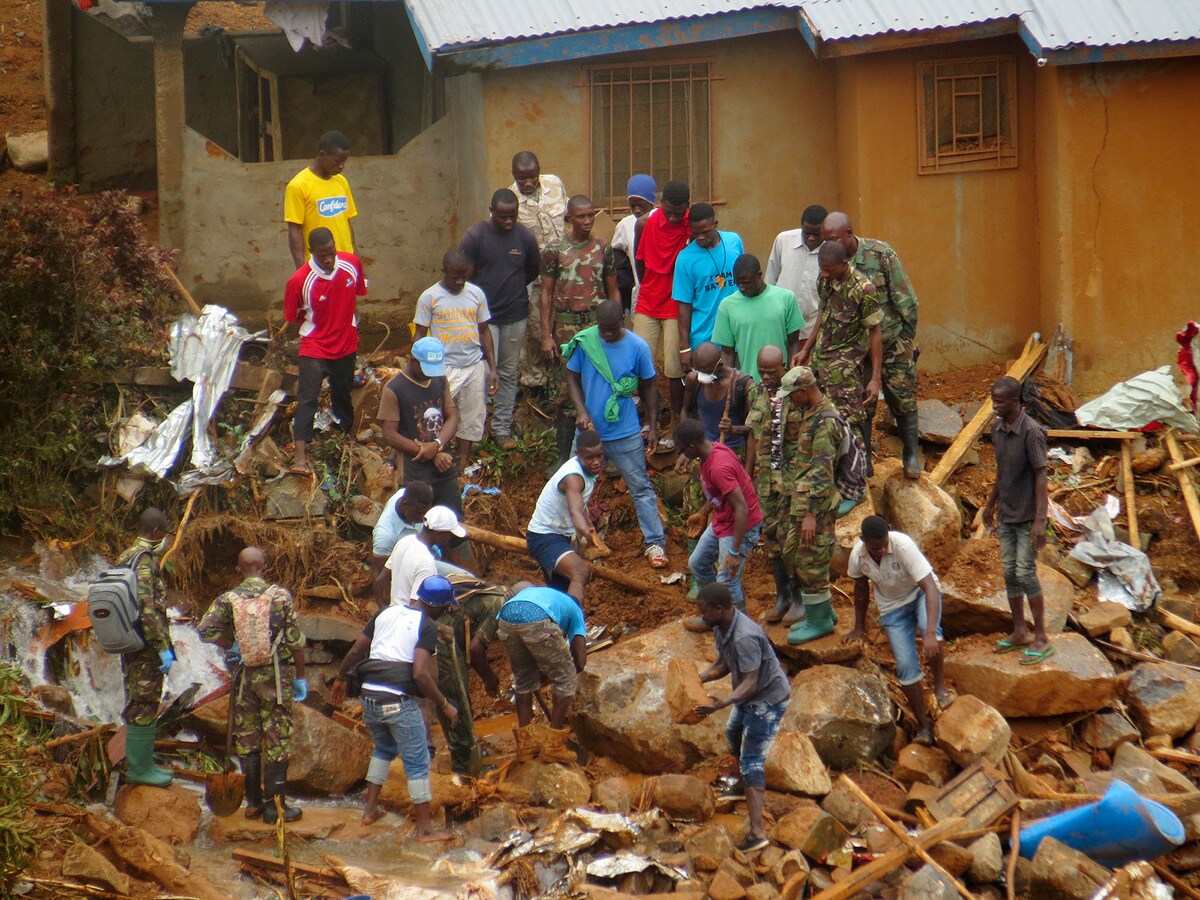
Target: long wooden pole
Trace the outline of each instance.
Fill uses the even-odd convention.
[[[1183,469],[1175,471],[1194,530],[1200,540],[1200,498],[1198,498],[1195,485],[1192,481],[1189,473]],[[1184,461],[1183,455],[1173,432],[1169,430],[1165,436],[1168,451],[1174,463],[1178,464]]]
[[[162,263],[162,268],[186,302],[190,310],[197,316],[202,316],[202,310],[171,268],[166,263]]]
[[[1129,537],[1129,544],[1138,550],[1142,549],[1140,539],[1138,517],[1136,503],[1136,493],[1132,463],[1132,451],[1129,441],[1122,441],[1121,451],[1122,480],[1123,479]]]
[[[967,889],[955,876],[948,871],[911,837],[906,830],[894,821],[855,783],[845,775],[839,777],[839,783],[848,790],[913,853],[935,869],[953,884],[956,891],[966,900],[974,900],[974,896]]]
[[[1006,872],[1006,886],[1007,900],[1015,900],[1015,872],[1020,849],[1020,809],[1016,808],[1013,812],[1011,823],[1010,840],[1010,852]]]
[[[508,552],[523,554],[528,552],[525,540],[508,535],[501,534],[476,526],[466,525],[467,535],[470,540]],[[628,588],[640,594],[647,593],[647,585],[626,574],[590,561],[588,565],[596,576]]]

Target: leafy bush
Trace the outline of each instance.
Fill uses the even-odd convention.
[[[100,383],[101,372],[124,367],[162,364],[166,358],[166,325],[179,309],[162,266],[169,254],[146,239],[141,221],[128,205],[129,196],[115,191],[81,199],[67,190],[38,196],[0,200],[4,227],[0,232],[0,411],[0,526],[16,527],[22,519],[62,523],[77,507],[76,498],[103,446],[117,404],[116,388]]]

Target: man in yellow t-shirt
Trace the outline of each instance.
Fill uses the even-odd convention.
[[[315,228],[324,227],[332,231],[337,252],[356,253],[351,221],[357,214],[355,203],[347,180],[342,173],[350,153],[349,141],[341,132],[331,131],[320,136],[317,155],[313,162],[291,179],[285,190],[284,218],[288,226],[289,249],[297,269],[306,263],[309,235]]]

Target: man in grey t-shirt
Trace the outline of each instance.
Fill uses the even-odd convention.
[[[744,853],[754,852],[768,846],[763,820],[765,793],[765,762],[789,703],[791,686],[763,629],[745,614],[733,607],[732,595],[725,584],[714,582],[700,589],[697,600],[700,617],[714,630],[719,658],[699,677],[706,683],[731,675],[733,691],[722,700],[710,696],[711,703],[696,708],[696,713],[702,718],[727,706],[734,707],[725,730],[733,754],[738,758],[741,787],[721,794],[722,800],[747,799],[749,833],[738,849]]]

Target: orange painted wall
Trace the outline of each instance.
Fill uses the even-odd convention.
[[[833,109],[834,69],[817,61],[798,33],[773,34],[596,59],[591,63],[639,62],[682,59],[710,60],[715,81],[712,88],[712,128],[716,197],[726,203],[717,210],[721,228],[739,232],[747,248],[765,261],[777,232],[797,226],[804,206],[817,202],[832,206],[837,202]],[[515,150],[530,149],[538,154],[543,170],[561,176],[569,192],[589,192],[588,117],[585,64],[580,62],[487,72],[484,76],[485,164],[490,190],[511,184],[510,161]],[[486,207],[486,197],[480,199],[480,210]]]
[[[1188,320],[1200,317],[1192,259],[1194,248],[1200,246],[1200,217],[1195,210],[1200,190],[1200,58],[1045,68],[1037,71],[1038,205],[1042,267],[1040,283],[1043,326],[1052,329],[1059,320],[1076,340],[1076,386],[1081,397],[1097,395],[1117,381],[1175,361],[1174,333]]]

